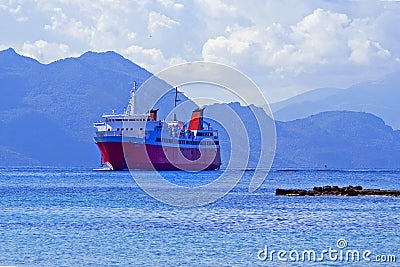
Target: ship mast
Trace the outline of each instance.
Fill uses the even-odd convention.
[[[136,81],[134,81],[133,84],[133,86],[130,92],[131,97],[130,98],[127,109],[125,113],[125,115],[134,115],[135,113],[135,97],[136,85]]]
[[[173,121],[177,121],[176,116],[176,115],[175,111],[177,106],[177,102],[181,101],[182,100],[178,99],[178,92],[179,94],[177,87],[175,87],[175,93],[174,106]]]

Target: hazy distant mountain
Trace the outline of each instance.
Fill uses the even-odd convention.
[[[282,122],[276,121],[277,141],[275,158],[273,166],[277,168],[315,168],[324,169],[325,165],[330,168],[400,168],[400,130],[395,131],[382,120],[374,115],[362,112],[340,111],[318,113],[309,117],[288,122]],[[253,129],[257,129],[256,122],[248,107],[243,107],[236,103],[230,103],[230,107],[237,111],[245,125],[246,129],[250,129],[249,137],[251,152],[248,167],[255,167],[260,154],[260,135]],[[224,130],[216,126],[220,132],[221,144],[224,148],[221,155],[223,160],[228,159],[230,154],[229,137]],[[207,108],[210,113],[218,112],[223,108],[218,104]],[[243,135],[243,145],[247,141]]]
[[[32,59],[18,55],[13,49],[0,51],[0,166],[21,165],[70,166],[83,166],[96,167],[99,163],[100,157],[92,138],[94,134],[92,123],[100,118],[102,113],[117,109],[121,110],[127,103],[132,82],[137,81],[139,85],[153,74],[113,52],[99,53],[88,52],[77,58],[69,58],[48,64],[42,64]],[[321,167],[321,166],[354,168],[361,167],[400,167],[399,131],[394,131],[380,119],[370,114],[349,112],[326,112],[304,119],[287,122],[277,122],[277,155],[273,166],[282,168],[291,167]],[[236,103],[232,103],[228,106],[236,112],[244,123],[246,129],[256,129],[255,118],[249,107],[243,107]],[[249,166],[255,166],[260,154],[260,137],[257,130],[249,130],[249,135],[251,152]],[[225,166],[230,153],[229,136],[220,128],[222,155]],[[336,96],[342,92],[331,88],[323,97],[316,91],[306,98],[318,102]],[[217,118],[222,114],[226,117],[223,104],[217,104],[206,108],[205,113]],[[162,105],[161,116],[173,104],[172,95]],[[243,146],[248,146],[247,142],[239,143],[239,149],[245,150]],[[243,131],[234,131],[235,136],[243,136]],[[158,86],[171,86],[159,80]],[[296,102],[290,103],[283,108],[288,108]],[[365,102],[370,103],[370,99],[366,97]],[[220,127],[215,123],[214,128]]]
[[[326,98],[339,93],[343,90],[342,89],[334,88],[320,88],[322,89],[317,89],[313,90],[300,94],[296,96],[279,102],[273,103],[270,106],[272,111],[278,115],[279,117],[278,111],[282,110],[290,106],[294,106],[296,105],[303,104],[312,103],[324,100]],[[295,119],[297,118],[292,118]]]
[[[400,106],[398,102],[400,99],[400,73],[393,73],[378,81],[361,83],[344,90],[338,89],[319,89],[299,95],[287,100],[280,102],[271,105],[274,112],[275,119],[283,121],[287,121],[305,117],[325,111],[333,111],[342,110],[366,112],[374,114],[381,118],[389,125],[396,129],[400,129]]]
[[[390,126],[386,125],[383,120],[371,114],[359,112],[341,111],[336,111],[332,112],[325,112],[302,119],[288,122],[276,122],[278,139],[277,140],[277,148],[274,166],[299,167],[307,167],[322,168],[326,165],[330,168],[399,168],[400,164],[399,160],[400,156],[400,130],[394,131]]]
[[[236,168],[242,166],[243,162],[248,162],[246,168],[255,168],[259,162],[261,153],[269,151],[272,154],[274,150],[274,136],[275,132],[273,120],[267,116],[261,108],[253,106],[241,106],[238,102],[226,104],[214,104],[205,108],[205,116],[210,116],[219,122],[212,122],[212,127],[219,131],[221,149],[222,167],[226,168],[231,157],[231,148],[235,148],[235,155],[239,156],[231,162],[231,167]],[[262,150],[260,129],[267,135],[265,139],[264,150]],[[259,167],[268,168],[272,162],[267,161],[260,163]],[[220,121],[227,129],[222,127],[219,123]],[[247,160],[247,152],[249,154]],[[256,121],[259,117],[259,122]]]

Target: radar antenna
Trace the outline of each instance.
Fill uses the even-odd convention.
[[[130,94],[130,98],[127,109],[126,110],[125,115],[134,115],[135,113],[135,98],[136,86],[137,84],[135,80],[133,83],[133,87],[131,89]]]

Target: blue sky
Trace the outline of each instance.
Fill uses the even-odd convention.
[[[0,49],[12,47],[21,54],[35,58],[44,63],[71,56],[77,56],[89,50],[96,51],[112,50],[155,73],[172,65],[188,61],[203,60],[224,63],[236,68],[254,80],[271,102],[289,97],[304,91],[320,87],[338,87],[343,88],[362,81],[378,79],[389,73],[399,70],[400,64],[400,1],[257,1],[230,1],[208,0],[180,1],[167,0],[151,1],[112,0],[92,1],[66,0],[12,0],[8,1],[0,0],[0,20],[2,27],[0,34]]]

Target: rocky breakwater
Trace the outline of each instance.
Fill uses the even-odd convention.
[[[400,197],[400,190],[393,190],[371,189],[363,189],[362,186],[353,186],[351,185],[343,187],[335,186],[331,186],[327,185],[322,187],[315,187],[311,190],[295,189],[283,189],[277,188],[275,194],[278,196],[381,196]]]

